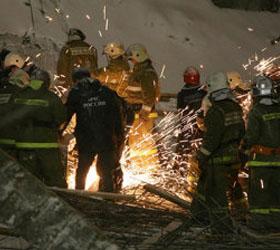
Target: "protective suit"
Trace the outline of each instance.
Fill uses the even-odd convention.
[[[128,58],[134,65],[133,69],[129,77],[127,91],[127,101],[134,110],[135,112],[135,118],[131,130],[130,129],[129,143],[131,151],[131,157],[142,166],[157,165],[158,161],[157,150],[155,143],[151,135],[155,118],[157,118],[157,114],[155,111],[155,104],[157,100],[159,87],[159,81],[158,76],[146,51],[145,47],[139,44],[135,44],[128,47],[127,54]]]
[[[90,72],[94,72],[97,68],[97,50],[91,45],[90,45],[84,41],[86,37],[80,30],[74,29],[70,29],[68,36],[68,41],[65,45],[61,50],[58,61],[57,66],[57,74],[59,77],[60,84],[69,89],[73,84],[71,75],[74,68],[80,67],[88,69]]]
[[[31,77],[30,85],[18,94],[14,100],[15,110],[10,116],[18,120],[18,128],[16,140],[16,148],[18,152],[18,158],[20,163],[47,185],[66,188],[65,171],[61,161],[58,140],[60,126],[66,121],[66,110],[60,99],[53,92],[49,91],[50,79],[48,72],[38,69]]]
[[[207,82],[209,89],[209,98],[212,104],[205,117],[205,126],[206,130],[203,137],[203,143],[196,155],[201,170],[205,172],[206,177],[205,190],[206,195],[205,200],[210,212],[210,220],[212,232],[222,234],[232,232],[232,223],[228,211],[228,200],[236,181],[236,176],[240,167],[239,150],[239,144],[244,135],[245,129],[244,122],[242,118],[242,110],[234,98],[231,92],[228,88],[227,79],[225,73],[215,73],[209,77]]]
[[[266,230],[279,231],[280,207],[280,146],[280,104],[274,92],[273,82],[268,77],[259,76],[254,80],[255,86],[253,90],[253,94],[255,98],[255,103],[249,114],[248,128],[247,129],[245,139],[245,147],[248,153],[250,152],[250,161],[246,164],[249,168],[249,176],[250,180],[249,187],[249,201],[251,217],[249,225],[257,230],[268,232]]]
[[[98,80],[92,80],[89,76],[89,71],[87,76],[77,81],[77,85],[70,91],[69,97],[67,102],[68,114],[68,122],[75,113],[76,114],[77,124],[75,130],[79,160],[76,176],[76,189],[84,189],[85,185],[86,177],[94,159],[97,155],[97,161],[96,166],[98,174],[100,178],[99,191],[111,192],[118,191],[116,187],[118,186],[117,179],[115,178],[116,172],[121,171],[116,162],[116,158],[118,155],[119,140],[124,136],[124,131],[121,113],[121,106],[118,98],[114,92],[105,86],[102,86]]]
[[[11,116],[15,109],[14,100],[26,86],[29,82],[29,77],[22,69],[18,69],[10,74],[9,78],[2,82],[2,85],[0,89],[0,114],[1,118],[0,125],[0,148],[5,151],[12,156],[17,157],[15,145],[16,141],[17,132],[17,120],[13,120]]]

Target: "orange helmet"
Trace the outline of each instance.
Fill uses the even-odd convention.
[[[192,66],[190,67],[189,67],[185,70],[184,75],[184,81],[186,84],[193,85],[200,85],[200,75],[199,71],[194,67]]]

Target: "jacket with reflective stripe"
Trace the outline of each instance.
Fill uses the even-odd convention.
[[[245,132],[245,127],[244,122],[242,118],[242,112],[241,108],[239,104],[229,99],[226,99],[221,101],[215,101],[212,106],[207,113],[205,120],[206,131],[204,135],[201,149],[203,149],[199,151],[199,157],[209,158],[210,162],[217,164],[226,164],[235,163],[238,159],[238,146]]]
[[[128,84],[127,93],[128,95],[127,102],[131,104],[142,104],[152,109],[155,106],[157,94],[156,91],[158,84],[158,77],[156,72],[150,60],[146,60],[146,61],[135,65],[133,70],[129,77]]]
[[[256,145],[260,145],[265,147],[274,148],[279,148],[280,144],[280,104],[265,105],[263,104],[257,103],[250,112],[249,114],[247,131],[244,140],[246,149],[251,149],[252,146]],[[259,166],[261,165],[266,166],[273,165],[275,166],[279,164],[280,160],[280,155],[269,155],[253,154],[253,161],[249,163],[252,166]]]
[[[20,93],[15,100],[15,113],[11,115],[17,117],[18,129],[18,134],[16,138],[16,147],[21,148],[57,148],[58,132],[60,125],[66,121],[66,109],[57,95],[51,92],[43,86],[37,90],[33,90],[30,86]]]

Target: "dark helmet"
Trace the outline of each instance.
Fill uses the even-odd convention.
[[[75,68],[72,72],[72,78],[73,82],[76,82],[81,80],[85,78],[90,78],[91,76],[91,75],[88,69],[82,68]]]
[[[84,41],[86,38],[85,34],[79,29],[74,28],[70,28],[72,29],[69,29],[68,35],[68,39],[71,40],[72,40],[73,37],[77,37],[77,35],[80,39],[80,40]]]
[[[199,72],[195,67],[191,66],[192,67],[188,67],[185,71],[183,77],[184,75],[184,82],[187,84],[193,85],[195,86],[200,85],[200,74]]]
[[[31,76],[31,80],[39,80],[43,81],[45,86],[49,87],[51,82],[51,79],[50,74],[46,71],[38,68],[34,71],[33,71]]]

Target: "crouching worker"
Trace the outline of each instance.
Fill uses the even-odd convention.
[[[97,156],[97,162],[96,164],[97,172],[100,178],[99,187],[99,191],[109,192],[118,191],[117,185],[119,188],[122,180],[122,174],[121,170],[116,162],[116,157],[118,157],[118,151],[120,138],[124,136],[124,129],[121,111],[121,104],[115,92],[104,86],[97,80],[90,79],[90,73],[88,70],[79,68],[74,70],[72,76],[75,85],[70,92],[67,102],[68,114],[68,122],[75,113],[76,114],[77,124],[75,129],[75,133],[79,158],[78,167],[76,174],[76,189],[84,189],[87,175],[95,157]]]

